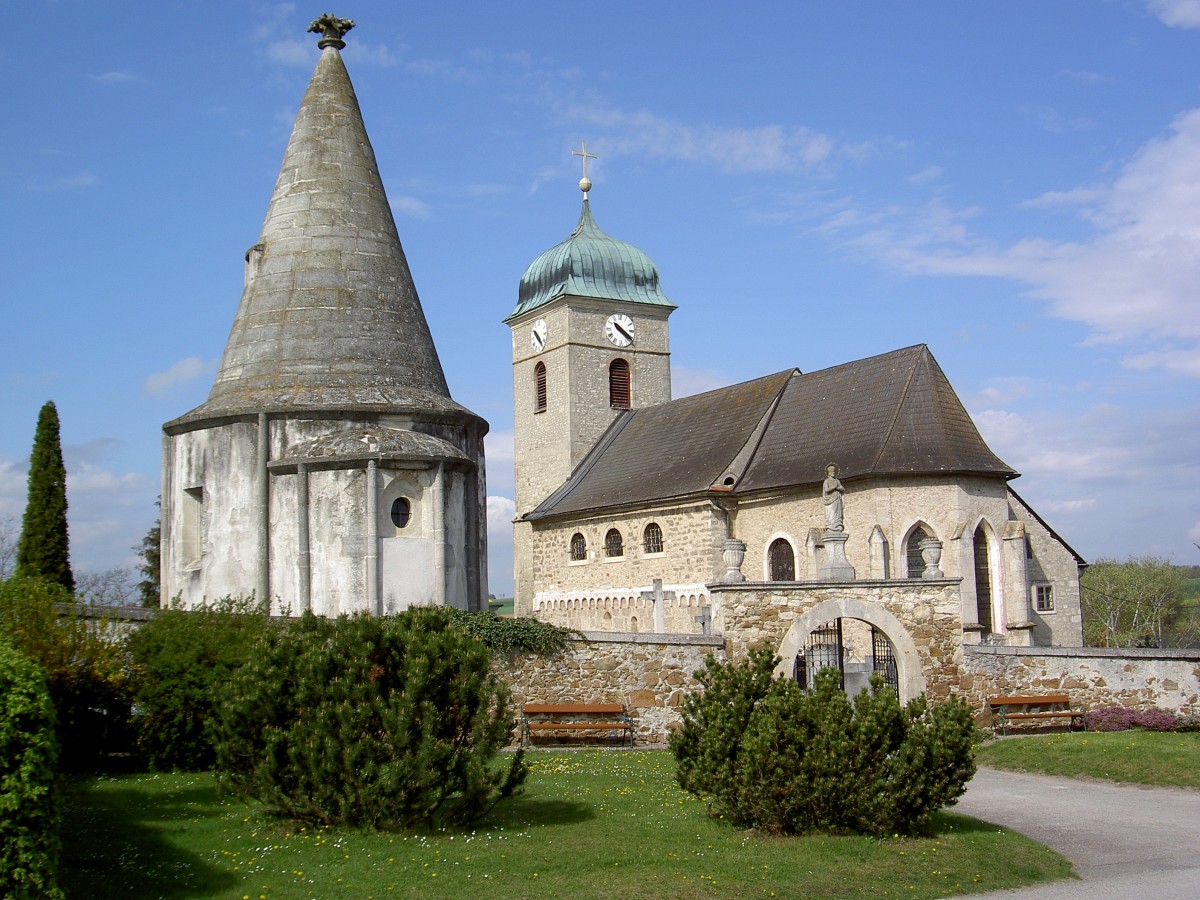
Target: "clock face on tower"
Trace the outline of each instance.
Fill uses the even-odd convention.
[[[547,324],[544,319],[538,319],[533,325],[531,331],[531,346],[535,352],[541,352],[545,347],[548,336],[548,329]]]
[[[634,323],[630,317],[624,314],[614,314],[608,317],[605,327],[605,335],[612,344],[618,347],[626,347],[633,343],[635,335]]]

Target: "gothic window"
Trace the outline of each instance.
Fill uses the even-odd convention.
[[[629,409],[631,405],[630,377],[629,362],[623,359],[616,359],[609,366],[610,407],[617,409]]]
[[[397,529],[402,529],[406,527],[411,520],[411,503],[407,498],[401,497],[397,497],[393,502],[390,509],[390,517],[393,524]]]
[[[586,559],[586,541],[583,535],[577,532],[572,537],[570,541],[570,559],[573,561],[582,561]]]
[[[544,362],[538,362],[535,367],[534,371],[535,393],[535,401],[534,410],[535,414],[545,412],[547,408],[547,371]]]
[[[623,539],[619,530],[613,528],[606,533],[605,540],[605,548],[606,556],[611,557],[619,557],[623,556]]]
[[[663,552],[663,535],[660,526],[656,523],[651,522],[644,528],[643,541],[644,552],[648,554]]]
[[[985,633],[991,633],[993,629],[991,576],[987,538],[982,526],[975,530],[973,544],[978,620]]]
[[[906,545],[907,578],[914,579],[920,579],[925,568],[925,563],[920,550],[920,542],[930,537],[923,527],[919,526],[913,530],[908,539]]]
[[[785,538],[778,538],[771,543],[768,553],[770,581],[795,581],[795,563],[794,552],[790,543]]]

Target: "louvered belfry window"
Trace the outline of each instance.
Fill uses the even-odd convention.
[[[615,359],[609,367],[610,407],[617,409],[629,409],[631,405],[630,396],[630,373],[628,361],[621,359]]]
[[[535,405],[534,410],[535,414],[545,412],[547,408],[547,370],[544,362],[538,362],[534,369],[535,392]]]

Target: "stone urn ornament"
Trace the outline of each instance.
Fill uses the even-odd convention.
[[[924,579],[937,579],[945,577],[939,566],[943,548],[943,543],[936,538],[926,537],[918,542],[918,547],[925,566],[921,576]]]

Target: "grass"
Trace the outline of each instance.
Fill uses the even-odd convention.
[[[1071,777],[1088,777],[1149,785],[1200,788],[1200,733],[1178,733],[1131,730],[1117,732],[1061,733],[1009,738],[993,741],[977,749],[977,762],[981,765]]]
[[[90,778],[73,781],[66,804],[62,880],[69,897],[285,898],[482,897],[535,897],[546,896],[647,898],[698,897],[933,897],[998,889],[1071,876],[1067,860],[1023,837],[964,816],[940,813],[927,837],[878,839],[862,837],[774,838],[734,828],[709,816],[703,803],[683,793],[673,782],[673,759],[668,753],[647,751],[531,752],[531,774],[523,795],[502,805],[475,830],[418,835],[307,828],[273,818],[256,807],[218,796],[212,775],[147,775]]]

